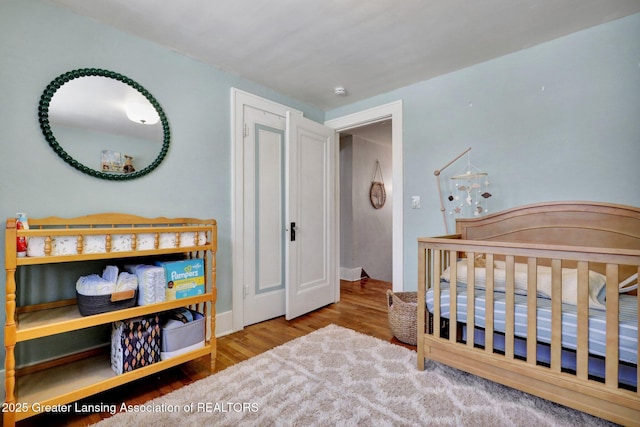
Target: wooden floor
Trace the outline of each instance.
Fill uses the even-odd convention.
[[[334,324],[345,327],[394,343],[415,349],[396,340],[391,333],[387,319],[387,301],[386,290],[391,288],[391,284],[371,279],[364,279],[357,282],[341,282],[341,294],[340,301],[290,321],[280,317],[247,327],[236,333],[218,338],[217,343],[216,372],[330,324]],[[186,385],[210,375],[207,358],[202,358],[92,397],[81,402],[96,405],[115,405],[119,407],[123,402],[133,405],[140,404],[178,389]],[[93,413],[68,415],[48,414],[39,415],[18,423],[19,427],[46,426],[87,426],[109,417],[109,413]]]

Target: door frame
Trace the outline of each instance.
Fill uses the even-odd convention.
[[[393,102],[368,109],[326,121],[324,124],[339,133],[358,127],[390,119],[392,120],[392,183],[393,187],[392,224],[392,275],[393,291],[398,292],[403,290],[403,160],[402,156],[403,136],[403,122],[402,117],[403,107],[402,100]],[[339,229],[340,221],[337,223]]]

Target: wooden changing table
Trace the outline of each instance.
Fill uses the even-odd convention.
[[[6,223],[5,261],[6,269],[5,380],[4,427],[14,426],[16,422],[38,414],[48,407],[61,407],[81,399],[203,356],[210,356],[211,372],[215,369],[216,350],[215,325],[217,226],[214,219],[174,218],[149,218],[117,213],[107,213],[73,218],[50,217],[39,219],[29,219],[30,230],[16,230],[16,219],[8,219]],[[74,299],[17,307],[16,271],[28,266],[48,264],[52,265],[95,260],[121,260],[134,258],[142,264],[145,258],[160,255],[172,255],[203,259],[205,266],[205,293],[201,295],[149,305],[135,307],[82,317]],[[34,366],[16,367],[15,347],[23,342],[168,310],[186,306],[201,312],[208,318],[205,332],[207,337],[204,347],[119,375],[112,372],[107,348],[94,349],[52,360]],[[16,239],[19,235],[44,241],[44,252],[38,256],[18,257],[16,250]],[[85,253],[85,240],[93,236],[105,237],[104,251]],[[75,249],[66,254],[61,254],[54,249],[55,240],[75,239]],[[112,246],[115,240],[124,237],[129,246]],[[169,237],[172,245],[161,243],[162,237]],[[144,247],[138,237],[143,235],[147,238]],[[32,289],[46,284],[30,283]]]

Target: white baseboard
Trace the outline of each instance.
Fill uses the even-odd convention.
[[[361,279],[362,271],[362,267],[354,268],[345,268],[341,267],[340,270],[340,278],[341,280],[352,281],[358,281]]]
[[[223,313],[216,313],[216,329],[215,333],[217,337],[228,335],[234,332],[233,327],[233,311],[228,311]]]

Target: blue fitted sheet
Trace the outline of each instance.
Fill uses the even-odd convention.
[[[637,366],[638,352],[638,321],[637,296],[621,294],[619,304],[620,313],[619,336],[619,360],[632,364]],[[589,354],[605,357],[606,353],[606,311],[590,309],[589,332]],[[575,350],[577,339],[577,307],[569,304],[562,304],[562,348]],[[551,300],[545,298],[537,297],[537,342],[551,344]],[[527,338],[527,296],[515,294],[515,337]],[[494,292],[494,331],[505,333],[505,300],[506,294],[502,292]],[[485,290],[475,289],[475,327],[485,328]],[[457,321],[466,324],[467,308],[466,285],[458,284],[457,289]],[[441,282],[441,317],[449,318],[449,282]],[[428,289],[426,298],[428,310],[433,313],[434,304],[433,297],[433,289]]]

